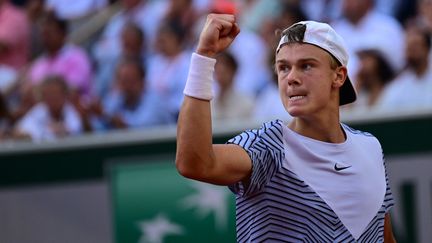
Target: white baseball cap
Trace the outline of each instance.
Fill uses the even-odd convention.
[[[284,30],[276,50],[277,54],[281,48],[284,44],[296,42],[312,44],[326,51],[339,61],[342,66],[347,66],[349,56],[347,51],[343,40],[341,36],[337,34],[333,28],[329,25],[325,23],[318,22],[312,21],[303,21],[296,23]],[[355,101],[357,96],[354,88],[348,76],[347,79],[344,83],[340,90],[340,105],[343,105],[351,103]],[[304,38],[300,40],[294,39],[289,35],[289,31],[294,27],[298,27],[301,26],[305,26]]]

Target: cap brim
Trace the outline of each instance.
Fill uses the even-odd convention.
[[[349,77],[348,76],[344,83],[340,89],[340,106],[352,103],[356,100],[357,97],[356,92]]]

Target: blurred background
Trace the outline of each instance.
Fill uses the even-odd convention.
[[[277,119],[287,121],[291,119],[280,102],[273,66],[274,54],[280,31],[300,20],[315,20],[330,23],[343,38],[350,52],[349,74],[358,92],[358,102],[341,108],[343,122],[374,134],[382,143],[396,205],[392,210],[393,227],[398,242],[429,242],[432,237],[432,56],[431,46],[432,26],[432,0],[132,0],[0,0],[0,243],[35,242],[235,242],[233,197],[227,189],[189,181],[178,176],[174,167],[176,123],[189,66],[189,61],[208,13],[228,13],[236,15],[241,32],[229,49],[217,57],[214,79],[215,98],[211,103],[214,122],[214,141],[222,143],[243,130],[259,127],[262,122]]]

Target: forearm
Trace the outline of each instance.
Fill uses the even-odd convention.
[[[184,101],[179,116],[177,130],[177,147],[176,164],[179,171],[182,175],[195,179],[204,176],[208,168],[212,166],[214,159],[212,147],[212,130],[211,119],[210,102],[208,101],[185,96]]]

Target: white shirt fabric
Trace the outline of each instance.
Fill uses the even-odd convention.
[[[238,91],[255,97],[260,90],[267,85],[267,80],[269,80],[270,71],[268,71],[268,66],[267,61],[268,55],[268,51],[264,42],[261,37],[245,28],[239,34],[231,45],[229,49],[237,61],[239,69],[238,70],[235,79],[236,80],[235,89]]]
[[[21,119],[17,125],[17,129],[21,132],[25,133],[31,136],[33,141],[38,142],[45,140],[55,140],[57,137],[52,128],[54,122],[51,117],[47,106],[43,103],[38,103]],[[63,109],[63,124],[65,128],[69,135],[76,135],[82,132],[82,127],[81,118],[79,114],[74,107],[70,103],[66,103]]]
[[[179,110],[183,100],[183,92],[188,75],[189,67],[191,56],[191,52],[185,51],[172,58],[161,55],[154,55],[149,58],[147,75],[146,80],[148,80],[148,86],[149,92],[154,92],[167,102],[170,112],[177,113]]]
[[[394,203],[385,168],[380,144],[377,139],[370,134],[355,130],[345,125],[341,125],[347,136],[346,141],[339,144],[325,143],[304,137],[292,131],[282,122],[278,120],[264,123],[260,129],[247,130],[228,141],[228,143],[236,144],[245,149],[252,161],[252,173],[247,183],[240,181],[229,187],[236,195],[236,225],[238,242],[271,242],[276,241],[297,242],[384,242],[385,217]]]
[[[426,73],[419,78],[412,70],[408,69],[403,72],[387,86],[380,101],[379,105],[379,109],[391,111],[409,109],[407,110],[426,108],[432,108],[432,65],[430,65]]]
[[[353,134],[349,127],[343,126],[347,137],[345,142],[337,144],[323,142],[303,136],[291,130],[287,126],[283,126],[285,161],[287,167],[301,178],[329,205],[353,236],[358,239],[380,208],[382,204],[386,190],[385,171],[383,165],[383,159],[381,147],[377,139],[366,133]]]
[[[211,105],[212,117],[215,121],[228,120],[240,120],[249,119],[251,116],[254,103],[253,98],[247,95],[242,94],[230,88],[225,95],[223,100],[220,100],[218,95],[211,101]]]
[[[108,0],[72,0],[74,1],[68,0],[47,0],[45,3],[46,7],[55,11],[58,16],[64,19],[73,19],[77,18],[96,12],[104,7],[108,4]]]

